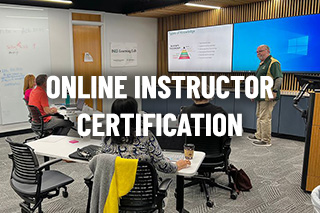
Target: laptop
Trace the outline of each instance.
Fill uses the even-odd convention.
[[[177,136],[175,135],[171,137],[164,135],[162,131],[162,136],[156,136],[156,132],[156,127],[152,127],[148,129],[157,137],[156,138],[161,148],[165,153],[164,152],[164,156],[170,160],[170,161],[175,162],[179,160],[184,159],[184,151],[185,137],[183,136]],[[169,131],[172,129],[177,129],[177,127],[169,127]]]
[[[82,111],[85,101],[85,99],[80,99],[80,98],[76,101],[78,102],[74,105],[64,106],[60,107],[60,109],[64,109],[68,111],[66,112],[71,111]]]

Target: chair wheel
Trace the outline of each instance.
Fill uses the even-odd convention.
[[[64,198],[67,198],[68,196],[68,192],[67,191],[63,191],[62,194]]]
[[[235,192],[231,193],[230,198],[234,200],[238,199],[237,198],[237,194],[238,193]]]
[[[206,202],[206,205],[210,208],[214,207],[213,206],[213,202],[209,200],[209,201]]]

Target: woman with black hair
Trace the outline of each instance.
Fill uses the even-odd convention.
[[[120,118],[120,122],[118,126],[119,136],[112,135],[110,138],[106,137],[104,139],[103,152],[110,154],[115,154],[123,158],[136,159],[147,161],[153,164],[158,171],[166,173],[173,173],[187,167],[187,166],[191,164],[189,160],[180,160],[175,163],[170,162],[164,157],[161,149],[156,138],[151,131],[148,132],[148,136],[136,136],[135,132],[136,128],[136,118],[130,119],[130,136],[125,136],[125,118]],[[111,112],[112,113],[116,114],[120,117],[120,114],[127,113],[131,113],[136,114],[138,111],[138,105],[135,99],[129,96],[128,95],[127,99],[116,99],[112,105]]]

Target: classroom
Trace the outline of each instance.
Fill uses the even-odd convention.
[[[320,0],[119,0],[115,1],[53,0],[0,0],[0,148],[1,170],[0,197],[2,212],[10,213],[19,212],[188,212],[192,213],[219,212],[320,212],[320,66],[318,62],[320,7]],[[98,183],[102,163],[109,165],[101,175],[109,174],[107,186]],[[147,192],[138,187],[140,181],[148,176],[153,189]],[[50,174],[58,186],[48,186],[46,180]],[[31,86],[26,100],[26,78]],[[150,177],[144,173],[146,166],[150,171]],[[128,163],[121,171],[120,162]],[[104,198],[98,190],[107,191]],[[112,194],[117,186],[120,194]],[[30,158],[24,158],[23,151],[27,152]]]

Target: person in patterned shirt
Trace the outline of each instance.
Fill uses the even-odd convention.
[[[115,154],[123,158],[132,159],[137,159],[147,161],[154,165],[154,166],[158,171],[166,173],[174,173],[190,165],[190,160],[180,160],[175,163],[171,162],[164,157],[162,150],[156,138],[151,131],[148,132],[148,136],[135,136],[136,122],[136,118],[130,119],[130,136],[125,136],[125,118],[120,118],[120,122],[118,126],[119,136],[104,137],[103,141],[103,145],[102,152],[110,154]],[[120,117],[120,114],[125,113],[131,113],[136,114],[138,109],[138,105],[135,99],[129,96],[128,95],[127,99],[116,99],[112,105],[111,112],[112,113],[116,114]]]

